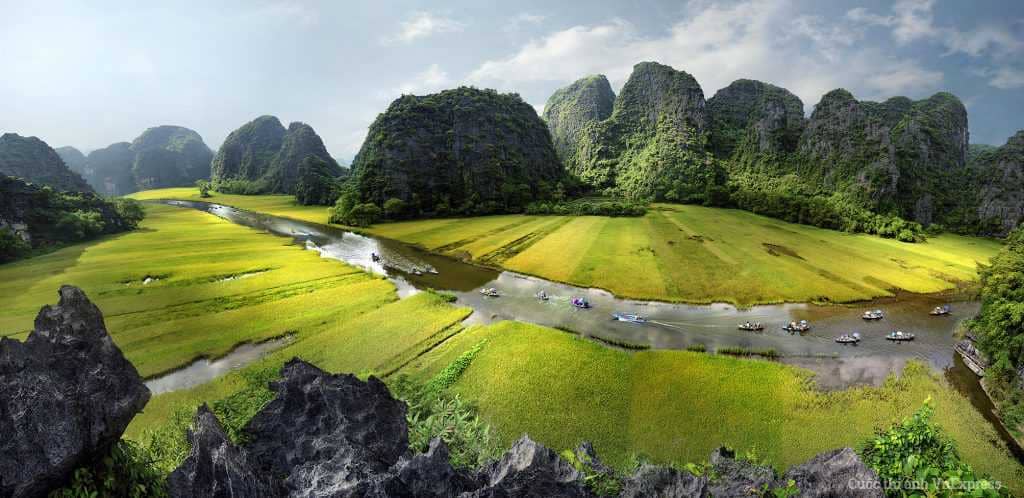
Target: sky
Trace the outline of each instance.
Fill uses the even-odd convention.
[[[373,119],[401,94],[425,94],[465,84],[519,94],[540,112],[552,91],[588,74],[606,74],[617,93],[637,62],[653,60],[693,74],[708,98],[737,78],[758,79],[787,88],[802,99],[808,116],[825,92],[842,86],[860,99],[879,100],[900,94],[921,99],[941,90],[957,94],[968,108],[972,143],[1001,144],[1024,124],[1024,0],[978,0],[818,1],[812,0],[568,1],[321,1],[94,1],[82,2],[0,0],[0,131],[40,137],[54,147],[71,145],[87,151],[134,138],[148,127],[169,124],[193,128],[215,150],[232,130],[262,114],[276,115],[285,123],[302,120],[316,128],[332,155],[349,161],[357,152]]]

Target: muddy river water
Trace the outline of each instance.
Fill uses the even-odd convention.
[[[702,344],[709,352],[728,347],[762,351],[770,349],[782,357],[777,360],[812,370],[821,389],[839,389],[855,385],[878,385],[913,358],[925,362],[941,372],[989,418],[992,408],[975,377],[954,355],[954,332],[960,322],[975,315],[980,304],[970,301],[949,302],[949,297],[904,293],[862,304],[822,306],[811,304],[764,305],[743,309],[727,304],[693,305],[622,299],[600,289],[582,288],[516,273],[485,268],[429,252],[401,242],[362,235],[328,226],[252,212],[216,204],[191,201],[160,201],[167,204],[205,211],[235,223],[289,238],[326,258],[336,259],[390,278],[403,298],[428,287],[457,295],[457,304],[474,309],[466,323],[488,323],[500,320],[515,320],[558,328],[612,342],[644,345],[658,349],[681,349]],[[243,349],[244,362],[230,356],[214,362],[202,361],[153,380],[162,391],[195,385],[223,372],[223,366],[246,363],[277,344],[269,343]],[[915,341],[894,344],[883,336],[894,329],[915,333]],[[792,334],[781,329],[786,323],[807,319],[812,328],[804,334]],[[612,312],[636,313],[648,318],[646,324],[613,320]],[[833,341],[837,335],[858,332],[863,339],[858,345],[841,345]],[[883,309],[886,318],[868,322],[860,314],[867,309]],[[762,332],[739,331],[738,324],[750,321],[766,325]],[[948,303],[952,309],[950,316],[930,316],[929,310]],[[570,303],[573,297],[585,297],[593,307],[579,310]],[[481,288],[496,288],[499,298],[481,295]],[[536,297],[541,290],[550,297],[545,301]]]

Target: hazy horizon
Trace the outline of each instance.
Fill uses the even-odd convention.
[[[128,2],[23,4],[15,1],[5,4],[0,41],[10,49],[0,87],[6,97],[0,107],[0,131],[40,137],[53,147],[73,146],[85,152],[135,138],[146,128],[165,124],[191,127],[215,151],[230,131],[259,115],[274,114],[285,124],[300,120],[314,126],[333,156],[351,161],[373,119],[402,93],[424,94],[464,84],[518,93],[539,111],[552,91],[588,74],[606,74],[617,94],[635,63],[651,59],[694,74],[708,97],[737,78],[760,79],[789,89],[802,99],[808,114],[824,92],[843,86],[860,99],[878,100],[897,95],[922,98],[941,90],[957,94],[968,108],[972,143],[1001,144],[1024,125],[1024,67],[1018,62],[1024,49],[1024,5],[1009,1],[961,2],[918,0],[819,3],[793,0],[646,2],[644,7],[529,1],[516,4],[467,2],[399,2],[389,5],[302,2],[183,2],[172,5],[138,5]]]

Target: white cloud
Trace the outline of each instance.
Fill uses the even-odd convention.
[[[475,84],[513,90],[541,82],[556,82],[562,86],[586,74],[605,73],[616,88],[626,81],[635,63],[651,59],[691,73],[700,83],[707,97],[738,78],[753,78],[783,86],[799,96],[810,109],[826,91],[844,86],[861,98],[879,99],[906,92],[916,96],[935,89],[943,79],[943,73],[925,68],[914,60],[897,58],[858,42],[862,34],[857,28],[804,16],[787,0],[748,0],[727,5],[719,3],[702,4],[700,10],[692,9],[665,34],[655,37],[640,36],[632,24],[622,20],[613,20],[595,25],[571,27],[531,41],[509,57],[483,62],[469,75],[468,80]]]
[[[994,87],[1002,89],[1013,89],[1024,88],[1024,70],[1011,67],[1001,67],[990,71],[986,71],[985,75],[989,77],[989,84]]]
[[[397,95],[408,94],[422,94],[435,92],[449,87],[453,82],[447,73],[436,63],[431,65],[426,69],[416,74],[412,78],[393,89],[393,93]]]
[[[460,32],[465,28],[465,24],[456,20],[440,16],[427,12],[417,12],[408,19],[400,23],[400,31],[394,36],[385,40],[387,42],[395,42],[408,43],[437,34],[444,33]]]
[[[514,17],[507,23],[503,29],[505,32],[512,33],[517,32],[529,25],[538,25],[544,22],[547,17],[543,15],[525,12]]]
[[[873,25],[891,28],[893,38],[898,42],[904,44],[915,41],[924,40],[936,41],[946,47],[947,55],[960,53],[973,57],[992,55],[1000,57],[1016,54],[1024,50],[1024,41],[1019,39],[1005,27],[993,25],[983,25],[971,30],[964,31],[952,26],[935,26],[933,14],[934,0],[902,0],[893,5],[892,15],[881,15],[870,12],[863,8],[856,8],[847,12],[846,17],[855,23],[866,25]]]

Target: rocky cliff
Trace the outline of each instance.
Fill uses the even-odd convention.
[[[633,198],[647,198],[686,202],[703,202],[708,188],[724,182],[723,173],[706,156],[706,133],[708,129],[708,116],[702,88],[690,74],[653,62],[644,62],[634,66],[633,72],[615,101],[612,115],[604,121],[590,123],[581,131],[573,171],[586,183],[596,188]]]
[[[68,168],[74,172],[84,177],[84,174],[87,160],[85,155],[75,147],[67,146],[55,148],[55,151],[60,157]]]
[[[85,169],[85,177],[98,193],[114,196],[125,195],[137,191],[132,171],[135,155],[131,149],[131,144],[127,142],[118,142],[101,149],[93,150],[87,157]]]
[[[581,79],[566,87],[557,90],[548,100],[544,108],[543,116],[550,130],[555,148],[568,170],[576,171],[575,157],[582,130],[589,123],[606,119],[612,114],[615,96],[605,75],[593,75]]]
[[[40,185],[45,185],[61,191],[70,191],[89,192],[93,190],[80,175],[70,170],[58,154],[43,141],[35,137],[23,137],[13,133],[5,133],[0,138],[0,175],[4,175],[23,179],[28,182]]]
[[[979,183],[977,215],[981,221],[993,227],[993,231],[997,234],[1005,236],[1024,219],[1024,129],[1009,138],[1006,144],[1000,147],[981,151],[973,159],[971,164]]]
[[[130,148],[134,155],[131,170],[136,189],[140,190],[193,185],[196,180],[210,177],[210,166],[213,154],[204,142],[199,134],[185,127],[165,125],[149,128],[133,141]]]
[[[334,158],[329,155],[320,137],[311,126],[300,122],[293,122],[289,126],[283,139],[281,147],[264,176],[267,178],[269,190],[273,192],[294,193],[300,174],[301,164],[310,156],[318,158],[326,164],[328,173],[334,177],[342,176],[343,171]]]
[[[102,315],[79,288],[64,285],[59,292],[60,299],[56,306],[43,306],[35,321],[35,328],[24,342],[0,337],[0,445],[0,497],[29,498],[46,496],[49,491],[64,484],[75,469],[104,457],[135,415],[144,407],[151,395],[132,364],[125,359],[106,331]]]
[[[405,95],[395,101],[371,125],[367,137],[353,163],[351,181],[361,201],[381,205],[388,199],[395,198],[404,201],[410,213],[458,212],[476,214],[518,210],[534,199],[546,197],[563,177],[564,171],[555,151],[548,129],[532,107],[516,95],[464,87],[426,96]]]
[[[710,121],[710,145],[715,155],[721,158],[729,158],[735,154],[745,161],[754,161],[763,156],[776,157],[791,153],[795,151],[805,126],[803,103],[798,97],[787,90],[773,85],[753,80],[741,79],[720,90],[707,101],[707,111]]]
[[[335,176],[340,176],[342,172],[336,161],[329,155],[321,139],[309,125],[298,122],[291,123],[287,130],[275,116],[261,116],[235,130],[229,135],[213,160],[210,179],[221,184],[232,180],[256,183],[254,190],[278,193],[293,193],[302,161],[311,155],[325,161]]]

